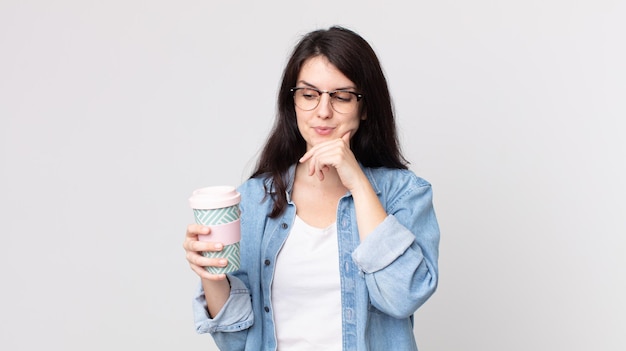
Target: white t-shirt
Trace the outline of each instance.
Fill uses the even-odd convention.
[[[312,227],[297,216],[290,233],[278,255],[271,293],[278,347],[279,351],[305,351],[342,350],[341,294],[337,234],[336,223],[326,228]]]

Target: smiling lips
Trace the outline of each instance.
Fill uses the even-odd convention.
[[[328,135],[332,133],[334,129],[335,128],[329,127],[314,127],[313,129],[315,130],[317,134],[322,135]]]

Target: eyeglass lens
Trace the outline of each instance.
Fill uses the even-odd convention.
[[[357,96],[352,92],[345,91],[321,92],[315,89],[307,88],[297,88],[294,92],[294,101],[297,107],[303,110],[307,110],[307,111],[315,109],[318,105],[321,99],[321,95],[327,92],[330,96],[331,107],[337,112],[342,113],[349,113],[355,110],[358,103]]]

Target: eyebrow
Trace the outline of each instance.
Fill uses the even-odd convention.
[[[352,86],[346,86],[348,87],[344,87],[331,90],[332,91],[352,91],[357,90],[356,87]],[[297,84],[295,85],[302,84],[308,87],[318,89],[316,90],[321,90],[314,85],[303,80],[301,80],[295,83]]]

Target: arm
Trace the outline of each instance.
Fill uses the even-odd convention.
[[[409,185],[400,193],[385,201],[389,214],[385,219],[357,248],[353,253],[353,259],[364,275],[372,305],[382,312],[398,318],[410,316],[435,292],[438,281],[438,258],[439,230],[432,202],[432,190],[429,184],[423,181],[417,182],[414,176]]]
[[[363,240],[386,218],[387,214],[370,183],[349,147],[350,143],[351,131],[347,131],[341,138],[318,144],[305,153],[300,160],[301,163],[309,161],[309,176],[317,175],[321,182],[327,177],[326,173],[332,174],[331,167],[334,169],[342,184],[351,193],[354,200],[358,227],[361,240]]]
[[[308,162],[310,176],[316,175],[322,181],[335,170],[343,185],[351,192],[354,202],[357,224],[361,243],[353,253],[353,259],[364,275],[372,303],[376,308],[390,315],[400,318],[412,315],[435,291],[437,284],[437,268],[439,237],[439,230],[432,203],[432,193],[430,184],[418,178],[410,171],[399,171],[393,174],[393,186],[388,187],[402,190],[384,190],[380,200],[349,148],[350,133],[345,133],[342,138],[321,143],[313,147],[300,159],[301,163]]]
[[[221,246],[210,242],[202,242],[197,240],[197,234],[208,234],[208,228],[197,225],[190,225],[187,230],[187,235],[183,246],[187,253],[186,257],[192,269],[200,278],[200,283],[192,303],[195,326],[198,333],[211,333],[216,343],[221,349],[238,350],[243,350],[246,342],[247,330],[253,323],[253,315],[250,297],[250,292],[244,281],[239,278],[237,274],[215,275],[208,273],[203,267],[211,265],[216,266],[225,266],[216,259],[202,257],[198,252],[205,251],[221,250]]]
[[[192,304],[195,325],[197,333],[210,333],[220,350],[244,350],[249,329],[253,324],[253,314],[250,299],[250,292],[244,282],[236,276],[229,274],[228,278],[231,283],[230,296],[218,314],[212,318],[208,313],[204,291],[201,284],[200,284]]]
[[[365,174],[359,169],[357,173],[359,181],[355,182],[352,189],[349,189],[353,197],[359,234],[361,241],[365,240],[369,234],[373,232],[386,218],[387,214]]]

